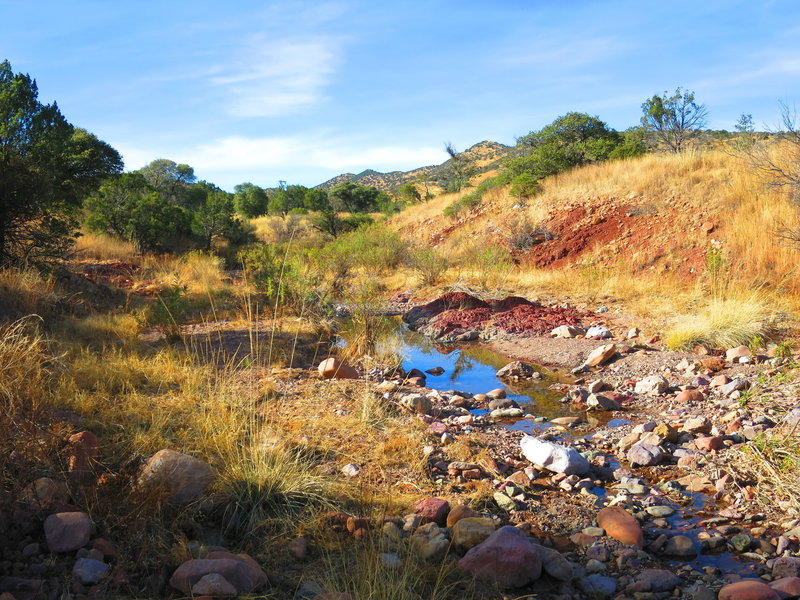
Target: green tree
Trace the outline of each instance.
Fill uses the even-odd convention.
[[[202,250],[211,251],[215,238],[226,237],[238,226],[234,219],[233,196],[213,185],[206,182],[201,182],[194,185],[193,189],[203,192],[203,198],[193,208],[191,226],[192,232],[198,237]]]
[[[303,205],[306,209],[314,211],[323,211],[330,208],[330,204],[326,190],[321,188],[313,188],[307,190],[304,196]]]
[[[135,204],[131,211],[126,237],[132,241],[139,252],[161,252],[173,250],[178,239],[190,233],[192,217],[190,213],[181,207],[173,205],[170,201],[163,199],[158,192],[152,192]]]
[[[687,142],[705,127],[708,113],[705,105],[695,103],[695,93],[678,87],[671,96],[665,91],[663,95],[655,95],[642,104],[643,115],[641,121],[643,126],[654,135],[657,140],[673,152],[678,153],[685,149]]]
[[[153,190],[157,191],[163,199],[177,206],[182,206],[186,204],[191,184],[196,182],[196,177],[193,168],[186,164],[178,164],[171,160],[161,158],[153,160],[147,165],[139,170]]]
[[[37,262],[62,256],[72,244],[77,233],[77,212],[84,196],[97,186],[103,178],[122,170],[122,161],[118,152],[86,131],[74,128],[62,115],[56,104],[44,105],[39,102],[36,82],[27,75],[14,73],[8,60],[0,63],[0,264],[29,261]]]
[[[518,139],[515,156],[507,161],[504,176],[505,180],[513,184],[519,195],[532,194],[536,187],[535,182],[544,178],[585,164],[607,160],[623,142],[623,136],[609,127],[598,118],[584,113],[570,112],[558,118],[540,130],[532,132]]]
[[[251,183],[247,182],[234,186],[234,197],[233,199],[235,212],[245,218],[253,218],[261,216],[267,213],[268,203],[268,197],[266,191],[262,188]]]
[[[328,193],[329,199],[331,204],[337,211],[356,212],[368,212],[377,210],[380,191],[376,188],[372,186],[366,186],[357,184],[351,181],[346,181],[331,188]]]
[[[397,191],[397,196],[400,201],[407,204],[411,204],[419,202],[422,197],[416,186],[412,182],[407,182],[400,186]]]
[[[91,231],[110,234],[120,238],[128,238],[132,211],[143,198],[152,192],[144,177],[138,172],[124,173],[107,181],[101,186],[96,194],[86,199],[84,206],[87,213],[86,224]]]

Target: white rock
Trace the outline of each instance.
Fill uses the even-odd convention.
[[[611,337],[611,331],[607,327],[600,325],[596,325],[591,327],[587,330],[585,334],[587,338],[598,338],[602,339],[606,338]]]
[[[655,395],[660,394],[667,390],[669,386],[669,382],[663,377],[659,375],[653,375],[644,378],[637,382],[634,389],[635,393],[644,394],[653,394]]]
[[[581,475],[586,473],[591,469],[588,461],[574,449],[570,448],[532,436],[524,436],[520,443],[521,450],[526,459],[536,465],[557,473],[563,473],[568,475],[575,474]]]
[[[551,336],[558,338],[574,338],[585,333],[586,330],[583,328],[567,325],[562,325],[555,328],[551,331]]]

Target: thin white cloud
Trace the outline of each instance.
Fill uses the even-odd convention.
[[[265,35],[258,35],[250,38],[228,65],[217,67],[214,75],[210,79],[211,83],[222,89],[227,111],[237,117],[272,117],[295,113],[326,100],[324,89],[329,84],[340,61],[341,40],[330,36],[314,35],[293,39],[273,39]]]
[[[251,138],[240,136],[224,137],[192,149],[162,148],[148,150],[140,148],[121,148],[128,169],[137,169],[157,157],[165,157],[180,163],[187,163],[203,176],[218,184],[224,184],[231,178],[226,175],[247,172],[277,172],[300,169],[337,172],[360,171],[370,168],[382,171],[405,170],[443,162],[446,157],[441,147],[384,145],[370,146],[359,140],[335,139],[327,138],[326,142],[319,141],[328,137],[315,133],[295,136]]]

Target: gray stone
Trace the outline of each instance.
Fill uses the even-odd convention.
[[[560,581],[570,581],[573,576],[573,568],[570,562],[556,550],[535,544],[542,561],[542,567],[545,573]]]
[[[721,391],[725,396],[729,396],[735,392],[744,390],[750,387],[750,382],[740,377],[737,377],[721,387]]]
[[[593,574],[577,580],[577,584],[580,590],[591,597],[600,599],[613,597],[617,589],[617,582],[614,578],[597,574]]]
[[[618,402],[605,396],[598,394],[590,394],[587,400],[587,406],[592,409],[606,411],[613,411],[620,410],[620,406]]]
[[[512,361],[496,372],[496,377],[500,379],[517,378],[525,379],[534,377],[535,369],[531,366],[520,361]]]
[[[640,466],[644,467],[653,466],[659,464],[663,458],[664,454],[660,447],[640,442],[635,444],[628,450],[627,457],[632,466]]]
[[[588,338],[596,338],[603,339],[611,337],[611,331],[607,327],[600,325],[595,325],[586,330],[585,336]]]
[[[192,456],[169,449],[162,449],[151,457],[145,465],[139,478],[139,484],[144,487],[154,486],[162,488],[167,494],[171,501],[180,504],[188,503],[201,496],[214,479],[214,472],[208,464]]]
[[[450,543],[445,530],[441,528],[435,523],[431,522],[418,528],[411,537],[410,541],[411,546],[418,557],[425,561],[437,561],[442,559],[446,553]]]
[[[82,547],[89,541],[93,527],[93,523],[87,514],[82,512],[66,512],[51,515],[46,518],[44,524],[44,530],[49,551],[53,553],[68,552]]]
[[[430,414],[432,410],[432,403],[429,397],[417,393],[407,394],[401,398],[400,403],[402,406],[411,412],[419,414]]]
[[[556,473],[583,475],[590,471],[590,463],[579,453],[575,449],[567,447],[532,436],[524,436],[520,443],[521,450],[526,459],[536,465]]]
[[[77,578],[83,585],[93,585],[97,583],[107,576],[110,568],[108,564],[91,558],[80,558],[75,563],[73,569],[73,576]]]
[[[698,553],[691,538],[684,535],[676,535],[668,539],[666,543],[662,549],[662,553],[667,556],[678,558],[691,559],[697,556]]]

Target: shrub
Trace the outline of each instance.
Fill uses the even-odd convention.
[[[443,211],[444,216],[451,218],[457,218],[464,212],[468,212],[476,208],[481,205],[482,201],[480,194],[473,192],[465,195],[460,199],[447,206]]]
[[[449,266],[449,262],[447,258],[431,248],[419,248],[412,251],[410,255],[410,264],[420,278],[423,285],[433,286],[437,284]]]
[[[511,249],[523,251],[528,249],[537,244],[553,239],[552,233],[542,226],[533,225],[527,218],[512,224],[508,229],[507,240]]]

